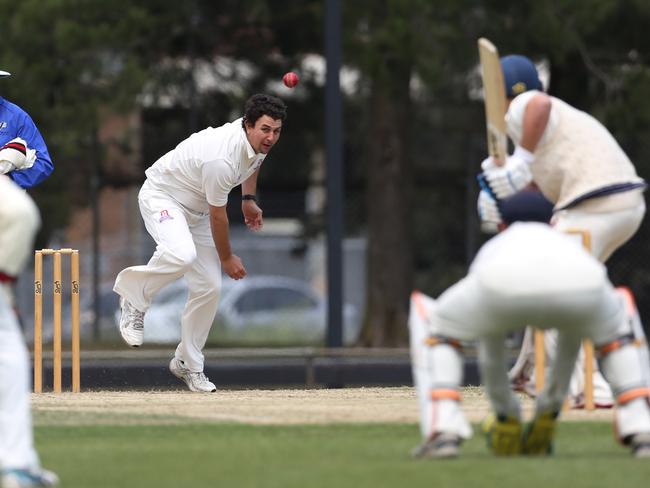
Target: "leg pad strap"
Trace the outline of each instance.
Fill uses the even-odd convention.
[[[614,351],[620,349],[625,346],[629,344],[633,345],[635,347],[639,347],[643,345],[644,341],[637,338],[632,334],[627,334],[622,336],[621,336],[613,341],[604,345],[597,347],[597,351],[600,358],[602,358]]]
[[[427,346],[431,347],[443,344],[447,344],[460,351],[462,351],[462,345],[460,341],[448,337],[436,335],[431,335],[426,338],[424,342]]]
[[[650,401],[650,388],[646,387],[639,387],[630,389],[618,395],[617,400],[618,405],[623,405],[629,402],[638,398],[648,398]]]
[[[461,398],[461,394],[458,390],[449,388],[442,388],[438,389],[432,389],[430,395],[431,399],[435,401],[436,400],[452,400],[460,402]]]

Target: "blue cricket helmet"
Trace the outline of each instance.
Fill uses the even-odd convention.
[[[513,98],[520,94],[530,90],[542,90],[543,86],[539,78],[537,70],[533,62],[527,57],[520,55],[509,55],[502,58],[500,61],[504,77],[507,98]]]

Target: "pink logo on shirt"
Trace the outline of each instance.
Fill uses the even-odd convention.
[[[163,221],[172,219],[174,218],[170,215],[169,214],[168,210],[162,210],[160,213],[160,217],[159,222],[161,222],[162,224]]]

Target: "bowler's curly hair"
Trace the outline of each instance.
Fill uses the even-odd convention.
[[[287,116],[286,112],[287,108],[283,101],[277,97],[265,94],[254,94],[245,102],[244,113],[242,124],[245,129],[246,123],[250,126],[254,126],[257,120],[265,114],[274,120],[280,120],[284,122]]]

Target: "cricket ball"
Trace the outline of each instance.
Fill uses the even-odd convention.
[[[282,79],[285,86],[291,88],[295,87],[298,83],[299,79],[296,73],[292,72],[289,72],[284,75]]]

